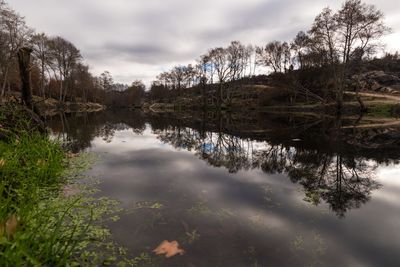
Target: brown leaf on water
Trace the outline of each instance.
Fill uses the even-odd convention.
[[[170,241],[164,240],[157,248],[153,250],[154,253],[158,255],[166,254],[164,255],[168,258],[169,258],[174,256],[178,254],[182,255],[186,252],[184,250],[179,248],[179,243],[176,241],[168,242]]]
[[[7,220],[5,224],[5,231],[8,239],[12,239],[13,238],[18,226],[18,219],[16,215],[14,214],[7,219]]]
[[[64,186],[62,191],[62,195],[67,198],[74,196],[80,193],[80,189],[75,187],[71,185],[68,185]]]

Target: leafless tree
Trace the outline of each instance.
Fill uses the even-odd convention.
[[[338,52],[337,41],[337,34],[338,25],[336,20],[336,16],[330,8],[325,8],[315,19],[315,20],[310,31],[311,36],[314,38],[314,41],[322,46],[324,51],[328,56],[329,64],[334,65],[337,61]]]
[[[110,72],[109,71],[105,71],[100,75],[99,79],[100,83],[101,86],[104,91],[109,92],[112,90],[113,86],[114,83],[113,78]]]
[[[68,80],[73,70],[73,69],[82,58],[79,50],[70,42],[66,40],[61,37],[55,37],[50,39],[49,44],[52,55],[56,64],[55,65],[57,69],[59,75],[60,87],[60,91],[59,100],[64,102],[68,92]]]
[[[209,53],[210,57],[218,78],[219,83],[217,97],[217,102],[219,106],[221,106],[223,102],[224,98],[223,97],[223,89],[224,83],[230,79],[232,75],[232,69],[230,65],[229,54],[228,56],[227,50],[221,47],[220,47],[210,50]]]
[[[374,47],[374,42],[390,31],[390,29],[383,23],[384,16],[382,12],[376,9],[375,5],[368,5],[360,1],[362,0],[347,0],[337,14],[336,17],[338,28],[338,34],[341,42],[340,46],[342,50],[342,59],[344,63],[348,63],[354,55],[355,51],[360,48],[363,52],[360,56],[363,56]]]
[[[258,52],[260,58],[263,64],[267,67],[271,67],[275,73],[280,72],[282,72],[283,66],[285,63],[285,59],[287,59],[289,53],[289,47],[287,43],[285,42],[283,43],[279,41],[274,41],[267,44],[264,49],[259,49]]]
[[[8,77],[12,64],[16,62],[17,51],[26,45],[28,38],[33,32],[26,24],[24,18],[16,12],[10,8],[8,6],[3,0],[0,3],[0,52],[0,62],[1,84],[1,90],[0,97],[1,99],[4,95],[8,80]]]
[[[43,33],[32,35],[31,42],[33,46],[33,54],[35,58],[39,61],[40,69],[41,72],[40,91],[43,97],[46,97],[45,87],[46,69],[48,72],[48,69],[53,67],[53,56],[50,50],[49,43],[49,38]]]

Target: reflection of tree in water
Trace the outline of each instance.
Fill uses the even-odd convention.
[[[310,150],[281,149],[271,148],[272,152],[261,152],[256,158],[256,165],[260,166],[263,170],[270,173],[274,171],[287,174],[292,181],[300,184],[305,188],[306,200],[316,205],[323,200],[330,205],[331,209],[340,217],[344,217],[345,213],[352,208],[358,208],[369,200],[372,192],[381,186],[374,179],[377,164],[370,162],[365,159],[318,152]]]
[[[336,144],[329,142],[336,137],[326,134],[335,124],[324,120],[322,125],[312,120],[288,120],[276,119],[267,121],[265,117],[257,123],[253,120],[243,119],[239,116],[233,116],[228,119],[217,116],[205,116],[195,119],[191,116],[180,117],[176,114],[168,115],[151,115],[138,112],[111,112],[88,114],[60,115],[60,118],[50,119],[49,123],[55,133],[59,133],[69,144],[72,151],[78,151],[90,147],[91,141],[96,137],[101,137],[107,142],[111,141],[117,131],[131,129],[136,134],[141,134],[146,128],[146,123],[150,123],[152,129],[161,141],[170,144],[176,148],[192,151],[201,159],[213,166],[226,168],[230,173],[235,173],[241,170],[260,169],[269,174],[285,174],[295,183],[299,183],[304,187],[306,199],[316,205],[323,201],[329,204],[331,208],[339,217],[343,217],[348,209],[357,208],[369,200],[373,190],[379,188],[379,184],[374,181],[375,170],[377,165],[366,159],[370,158],[371,152],[364,154],[351,148],[341,151]],[[373,150],[373,155],[377,162],[388,159],[387,153],[377,153]],[[312,139],[311,142],[304,142],[302,146],[291,141],[293,138]],[[253,141],[251,133],[255,133],[259,142]],[[261,137],[258,133],[264,133]],[[236,134],[227,134],[232,132]]]
[[[78,152],[91,146],[92,140],[97,137],[101,137],[105,142],[111,142],[116,132],[131,129],[136,134],[141,134],[146,129],[145,120],[140,114],[134,112],[130,112],[114,114],[110,112],[105,113],[80,113],[65,115],[67,114],[61,113],[55,117],[51,117],[46,120],[47,125],[51,128],[53,132],[64,144],[67,148],[74,152]]]
[[[190,151],[195,151],[195,154],[213,166],[218,167],[224,167],[228,169],[230,173],[235,173],[242,169],[249,169],[251,165],[249,158],[249,150],[243,148],[245,144],[250,144],[249,142],[233,136],[221,133],[205,132],[201,133],[191,128],[171,127],[167,129],[155,131],[161,141],[165,143],[168,143],[179,149],[184,149]]]
[[[103,140],[108,143],[111,143],[116,131],[121,131],[130,129],[131,128],[127,125],[123,123],[116,123],[114,124],[110,123],[106,123],[101,127],[99,128],[98,133],[99,136],[102,137]]]
[[[259,168],[270,174],[282,173],[288,175],[292,182],[301,184],[305,190],[306,200],[317,205],[323,200],[330,205],[331,209],[340,217],[344,217],[347,211],[354,208],[358,208],[369,200],[372,192],[381,186],[374,179],[375,171],[378,165],[361,158],[332,154],[315,150],[299,149],[281,144],[277,145],[271,145],[242,139],[229,134],[208,132],[201,132],[188,128],[173,127],[157,131],[160,140],[177,148],[196,152],[197,156],[215,167],[225,167],[230,173],[235,173],[242,169]]]

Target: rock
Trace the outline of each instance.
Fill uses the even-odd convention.
[[[392,93],[394,90],[390,87],[383,87],[378,91],[385,93]]]
[[[400,84],[396,84],[389,87],[392,88],[393,92],[394,91],[400,92]]]
[[[370,86],[370,90],[377,91],[381,88],[383,87],[378,83],[375,81],[374,80]]]
[[[374,80],[376,82],[383,85],[387,85],[400,84],[400,78],[394,75],[388,74],[383,71],[373,71],[365,74],[364,76],[368,79]]]

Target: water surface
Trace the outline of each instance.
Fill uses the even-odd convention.
[[[100,155],[101,159],[89,173],[101,179],[101,194],[119,200],[124,210],[119,221],[110,225],[116,241],[127,248],[130,255],[134,256],[144,252],[150,253],[163,240],[177,240],[187,253],[168,259],[154,256],[157,264],[163,266],[400,266],[400,151],[384,138],[387,130],[376,129],[372,131],[351,130],[347,131],[337,130],[344,125],[353,125],[351,120],[304,116],[300,118],[267,114],[214,114],[210,113],[176,114],[147,114],[123,111],[109,113],[63,115],[48,119],[55,135],[61,137],[73,151],[90,151]]]

